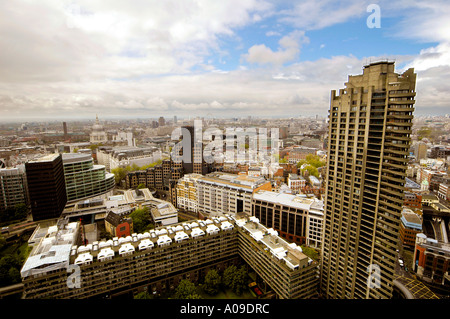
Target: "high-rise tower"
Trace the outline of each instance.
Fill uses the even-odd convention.
[[[328,156],[324,235],[323,240],[321,274],[321,291],[325,298],[388,298],[392,297],[394,272],[404,189],[414,105],[416,75],[412,68],[401,74],[394,73],[394,62],[383,61],[365,65],[362,75],[350,76],[344,88],[339,90],[339,96],[332,90],[329,117]]]

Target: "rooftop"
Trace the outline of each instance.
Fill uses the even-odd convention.
[[[66,267],[69,263],[70,248],[75,244],[78,231],[78,222],[68,223],[63,223],[59,225],[51,225],[46,227],[38,226],[30,238],[29,243],[34,244],[31,252],[24,264],[21,270],[21,278]]]
[[[206,175],[198,179],[198,181],[207,183],[210,182],[223,185],[238,187],[248,189],[253,189],[267,182],[268,182],[264,177],[247,175],[239,175],[228,173],[219,172],[215,172]]]
[[[422,221],[420,217],[410,209],[403,209],[402,214],[401,220],[404,225],[410,228],[415,228],[413,229],[421,230],[422,228]]]
[[[275,258],[281,261],[291,269],[296,269],[304,267],[312,263],[314,261],[304,254],[300,246],[298,246],[294,243],[289,243],[278,236],[278,232],[271,228],[268,229],[259,223],[259,219],[253,216],[251,217],[245,214],[238,214],[232,217],[238,227],[241,227],[246,230],[251,237],[258,243],[262,244],[263,249],[271,254]]]
[[[53,154],[49,154],[36,159],[30,160],[29,163],[49,162],[51,162],[55,160],[60,154],[59,153],[55,153]]]
[[[254,193],[253,199],[265,201],[299,209],[309,211],[314,211],[317,213],[323,214],[323,201],[319,200],[315,198],[308,198],[298,195],[289,194],[285,193],[281,193],[270,191],[261,190]]]

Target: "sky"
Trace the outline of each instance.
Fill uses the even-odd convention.
[[[382,59],[395,60],[398,74],[414,67],[417,76],[416,115],[441,115],[450,113],[450,18],[450,1],[423,1],[406,0],[392,1],[330,0],[304,1],[282,0],[275,1],[251,0],[137,0],[133,1],[113,0],[16,0],[0,2],[0,120],[61,120],[95,119],[96,114],[102,119],[194,117],[216,118],[227,117],[272,117],[327,116],[331,90],[343,88],[348,76],[361,74],[365,64]]]

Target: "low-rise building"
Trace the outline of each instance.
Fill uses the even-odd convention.
[[[295,174],[289,174],[288,177],[288,186],[291,190],[293,194],[297,194],[301,192],[301,190],[305,188],[306,186],[306,179],[299,175]]]
[[[130,236],[133,232],[133,221],[128,215],[135,210],[127,207],[125,208],[112,208],[107,214],[105,220],[105,228],[108,233],[113,237],[118,237],[118,238]]]

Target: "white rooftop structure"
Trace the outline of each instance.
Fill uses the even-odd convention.
[[[21,270],[21,274],[22,278],[31,275],[35,275],[67,267],[69,264],[70,253],[78,234],[78,223],[64,223],[64,222],[59,225],[54,225],[47,227],[38,226],[30,238],[29,243],[34,246],[28,258],[25,262]]]

